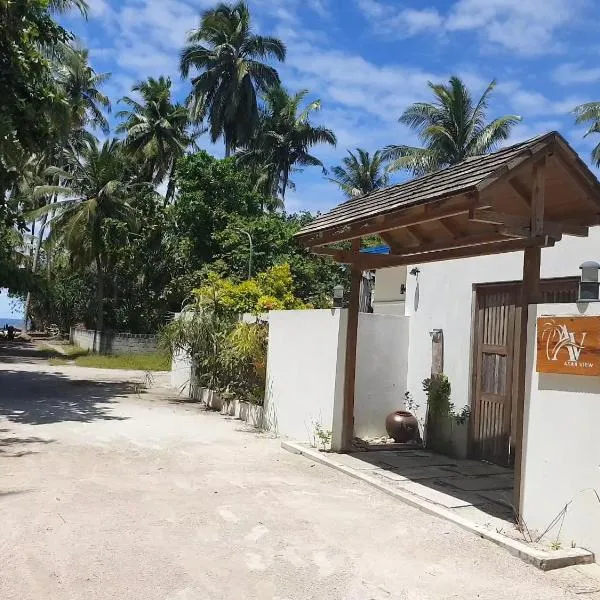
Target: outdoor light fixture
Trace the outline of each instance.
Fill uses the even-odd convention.
[[[343,307],[344,291],[344,287],[340,284],[333,287],[333,303],[334,307]]]
[[[579,296],[578,301],[583,302],[598,301],[600,298],[600,289],[599,276],[600,264],[594,261],[587,261],[580,265],[581,273],[579,288]]]

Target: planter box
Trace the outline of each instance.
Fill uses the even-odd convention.
[[[450,417],[442,419],[431,419],[429,425],[427,433],[427,449],[455,458],[462,459],[467,458],[468,452],[468,443],[469,419],[463,424],[457,423],[453,418]]]
[[[205,404],[208,408],[220,411],[223,405],[223,400],[219,394],[215,391],[208,388],[200,387],[198,386],[193,388],[193,398]]]
[[[229,416],[237,416],[239,400],[235,399],[227,399],[222,402],[221,414]]]
[[[264,411],[263,407],[258,405],[245,402],[239,402],[239,418],[255,428],[262,428]]]

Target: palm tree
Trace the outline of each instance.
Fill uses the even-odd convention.
[[[187,148],[193,144],[198,134],[188,133],[190,122],[189,113],[186,107],[171,102],[171,80],[161,76],[158,80],[151,77],[133,86],[132,90],[140,94],[142,103],[126,96],[119,101],[131,108],[119,112],[117,116],[125,120],[116,128],[118,133],[126,133],[125,145],[135,156],[140,157],[148,180],[158,184],[168,178],[168,183],[165,201],[168,203],[173,197],[175,189],[174,182],[174,174],[177,160],[185,154]]]
[[[250,12],[245,2],[233,4],[220,3],[216,8],[205,11],[202,15],[200,26],[189,34],[186,46],[180,55],[180,69],[183,76],[187,77],[193,68],[201,73],[192,78],[192,91],[188,100],[195,120],[208,120],[211,138],[213,142],[223,136],[225,144],[225,154],[227,158],[235,148],[243,146],[250,140],[259,120],[257,100],[257,91],[264,92],[280,81],[275,69],[260,60],[274,58],[282,62],[286,55],[285,45],[279,39],[257,35],[252,32]]]
[[[96,330],[101,332],[103,328],[104,285],[109,257],[105,237],[105,225],[108,219],[125,222],[130,230],[136,225],[136,213],[126,200],[133,184],[124,175],[122,148],[116,140],[108,140],[100,147],[96,144],[89,145],[80,155],[72,154],[69,158],[69,168],[65,170],[54,168],[48,170],[70,184],[69,187],[59,186],[44,186],[37,189],[38,194],[60,193],[67,198],[50,205],[45,206],[30,214],[30,218],[36,218],[52,212],[52,231],[48,240],[60,240],[69,252],[74,266],[81,267],[94,264],[96,269]]]
[[[448,85],[428,83],[436,99],[431,103],[418,102],[412,105],[402,114],[399,121],[417,132],[424,147],[412,147],[404,145],[393,145],[386,147],[384,154],[385,160],[392,160],[390,170],[404,169],[418,175],[434,171],[459,162],[470,156],[485,154],[495,149],[499,143],[508,138],[514,125],[521,121],[521,117],[514,115],[503,116],[490,122],[486,122],[486,112],[490,95],[496,85],[495,79],[490,83],[475,105],[471,93],[460,78],[451,76]]]
[[[72,128],[80,131],[90,124],[94,128],[98,128],[106,135],[109,131],[108,122],[101,109],[110,110],[110,102],[107,96],[99,90],[100,86],[110,78],[110,73],[96,73],[89,64],[89,51],[85,49],[76,49],[64,44],[60,53],[61,62],[57,67],[56,78],[66,97],[70,110],[70,119]]]
[[[265,105],[261,115],[260,124],[256,137],[248,149],[240,154],[240,162],[249,166],[259,173],[258,182],[263,191],[274,198],[281,196],[281,201],[285,201],[285,192],[294,185],[290,180],[290,174],[306,166],[320,166],[325,173],[323,163],[309,152],[310,148],[319,144],[334,145],[338,142],[333,131],[322,126],[315,126],[310,121],[311,113],[320,109],[320,100],[309,102],[303,109],[301,105],[309,90],[302,90],[291,96],[282,86],[278,85],[268,90],[264,96]]]
[[[573,111],[576,117],[576,124],[589,123],[590,125],[584,136],[586,137],[592,134],[600,133],[600,102],[590,102],[577,106]],[[600,166],[600,143],[592,150],[591,156],[594,166]]]
[[[342,160],[343,166],[337,166],[332,168],[333,177],[328,179],[338,185],[348,198],[365,195],[374,190],[387,186],[389,182],[389,174],[386,168],[381,151],[377,150],[371,158],[370,153],[358,147],[355,153],[348,151],[349,156]]]

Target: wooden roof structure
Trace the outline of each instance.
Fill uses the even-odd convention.
[[[564,235],[587,236],[589,226],[600,224],[600,184],[595,176],[558,132],[551,132],[490,154],[472,157],[434,173],[348,200],[308,224],[296,236],[301,244],[317,254],[331,255],[337,262],[346,263],[360,262],[363,269],[416,263],[514,251],[530,246],[551,246]],[[390,247],[390,254],[385,256],[359,255],[355,251],[339,249],[339,243],[377,233]]]
[[[351,450],[354,430],[354,403],[360,284],[363,270],[517,251],[523,250],[523,280],[517,308],[518,313],[515,388],[516,436],[515,441],[515,506],[521,509],[521,471],[523,447],[522,443],[527,365],[527,324],[530,305],[539,302],[541,248],[554,245],[563,235],[588,236],[588,227],[600,224],[600,182],[559,133],[551,132],[486,155],[472,157],[434,173],[349,200],[317,218],[295,234],[300,243],[316,254],[330,255],[337,262],[351,264],[351,278],[346,335],[344,394],[342,417],[342,450]],[[382,255],[360,252],[361,237],[377,234],[390,246],[390,254]]]

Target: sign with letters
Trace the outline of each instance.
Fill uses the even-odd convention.
[[[537,318],[537,372],[594,376],[600,376],[600,317],[587,317],[577,316],[571,317],[551,316]]]

